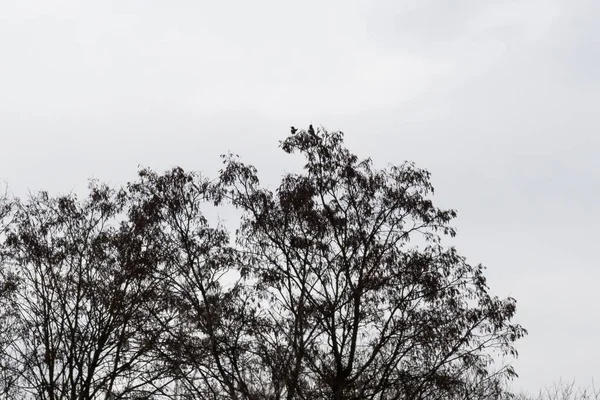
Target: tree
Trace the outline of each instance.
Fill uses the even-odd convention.
[[[5,257],[2,270],[6,282],[13,282],[11,297],[4,296],[11,313],[3,319],[3,331],[9,334],[1,354],[6,363],[3,373],[10,378],[10,387],[16,398],[59,399],[131,398],[148,393],[149,382],[155,382],[164,372],[153,357],[155,345],[163,331],[147,321],[156,311],[159,285],[152,273],[158,260],[160,248],[147,218],[138,214],[124,191],[116,192],[103,185],[92,183],[88,198],[81,202],[73,195],[53,197],[42,191],[25,202],[15,201],[14,215],[2,247]]]
[[[140,179],[137,183],[129,185],[129,190],[143,214],[150,214],[157,225],[157,237],[161,245],[163,256],[159,267],[155,270],[156,278],[163,283],[163,313],[154,315],[156,324],[165,328],[168,333],[160,347],[162,358],[176,376],[178,393],[201,399],[234,399],[239,397],[240,370],[247,368],[239,350],[238,336],[245,326],[243,299],[235,274],[237,257],[235,250],[228,245],[230,235],[220,226],[211,227],[202,212],[214,199],[219,188],[196,173],[187,173],[178,167],[161,175],[147,169],[140,171]]]
[[[11,372],[13,368],[13,363],[10,357],[6,357],[6,350],[10,345],[14,332],[14,328],[11,324],[15,311],[14,302],[14,298],[17,287],[17,278],[9,271],[5,270],[4,266],[7,255],[4,248],[0,247],[0,395],[2,398],[11,399],[15,398],[15,376]],[[9,196],[6,190],[0,197],[0,240],[4,240],[12,219],[14,207],[14,200]]]
[[[254,328],[246,331],[253,361],[259,367],[245,382],[247,398],[282,399],[429,399],[458,397],[467,387],[469,374],[485,378],[493,359],[490,350],[517,356],[513,343],[527,332],[517,324],[510,324],[516,309],[514,298],[500,299],[489,294],[482,266],[471,266],[453,247],[443,248],[440,235],[456,235],[449,223],[456,215],[455,211],[436,208],[428,197],[433,193],[429,173],[409,163],[380,170],[374,169],[370,159],[360,160],[344,147],[342,133],[316,132],[312,128],[307,131],[292,130],[292,134],[280,146],[287,153],[299,152],[306,158],[303,174],[286,174],[275,193],[260,186],[256,169],[231,156],[225,157],[221,178],[223,189],[222,200],[227,200],[244,212],[237,241],[243,261],[240,271],[243,277],[254,284],[248,289],[255,300]],[[500,371],[502,377],[516,376],[511,367]],[[416,236],[422,244],[410,246]]]

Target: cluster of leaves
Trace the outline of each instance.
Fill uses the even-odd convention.
[[[505,399],[504,381],[516,375],[509,365],[492,372],[495,354],[516,356],[514,343],[527,332],[511,321],[515,313],[515,299],[491,296],[481,266],[472,266],[453,248],[443,247],[441,237],[456,234],[449,224],[457,213],[435,207],[430,198],[433,192],[428,173],[409,163],[377,170],[369,159],[361,160],[345,148],[342,135],[311,128],[295,131],[280,146],[286,153],[301,153],[307,161],[302,173],[285,175],[275,193],[261,187],[256,169],[231,155],[223,156],[224,166],[214,181],[176,168],[163,174],[144,169],[137,180],[118,190],[92,181],[88,197],[82,200],[73,195],[52,197],[43,192],[24,201],[6,196],[0,202],[0,389],[2,398],[77,399],[288,399]],[[203,213],[209,206],[235,206],[242,214],[234,244],[224,226],[210,223]]]

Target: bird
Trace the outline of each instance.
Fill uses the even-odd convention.
[[[312,125],[313,124],[310,124],[308,129],[308,133],[312,136],[316,136],[315,133],[314,129]]]

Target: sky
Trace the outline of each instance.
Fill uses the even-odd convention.
[[[345,133],[347,147],[362,157],[372,157],[376,165],[399,164],[408,159],[431,172],[438,206],[458,209],[456,247],[472,262],[486,264],[488,281],[494,293],[518,299],[517,321],[529,330],[529,336],[517,343],[520,358],[513,363],[520,377],[513,386],[533,392],[559,381],[576,379],[583,387],[600,378],[599,356],[600,300],[598,259],[600,172],[600,23],[600,3],[596,0],[445,0],[213,1],[104,0],[100,2],[23,0],[0,1],[0,177],[16,195],[43,189],[55,193],[84,191],[91,177],[119,186],[134,178],[139,165],[161,170],[177,166],[214,176],[220,165],[220,154],[231,151],[257,166],[265,182],[275,185],[281,173],[293,171],[301,162],[286,155],[277,147],[292,125],[304,129],[310,124]]]

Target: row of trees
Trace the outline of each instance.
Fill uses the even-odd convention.
[[[600,389],[596,387],[592,381],[591,387],[576,386],[575,381],[568,382],[560,381],[540,391],[536,395],[532,395],[525,393],[521,393],[513,397],[516,400],[600,400]]]
[[[516,301],[490,295],[481,266],[472,266],[452,247],[443,247],[441,237],[456,234],[449,224],[457,213],[435,207],[430,198],[433,192],[428,173],[408,163],[379,170],[345,149],[343,135],[311,128],[295,131],[280,145],[285,153],[301,153],[307,161],[302,173],[285,175],[274,193],[260,185],[256,169],[231,155],[223,156],[223,168],[214,180],[176,168],[161,175],[144,168],[136,181],[116,190],[93,180],[87,197],[51,196],[43,191],[24,200],[6,195],[0,202],[0,397],[6,399],[198,399],[497,399],[507,397],[503,382],[516,374],[509,365],[494,368],[494,355],[517,355],[513,344],[527,332],[512,321]],[[242,213],[234,242],[222,224],[210,222],[203,213],[213,207],[235,207]]]

